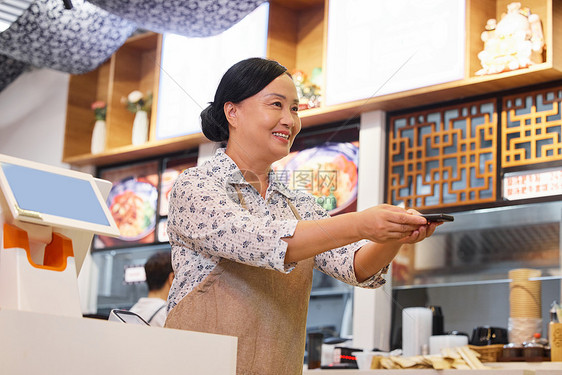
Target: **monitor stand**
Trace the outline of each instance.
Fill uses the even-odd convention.
[[[2,242],[0,248],[0,307],[9,309],[74,317],[82,317],[77,281],[75,261],[72,240],[64,235],[52,231],[50,227],[42,226],[26,223],[20,223],[25,227],[36,227],[28,232],[15,224],[4,222],[2,226]]]

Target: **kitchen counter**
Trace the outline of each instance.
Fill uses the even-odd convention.
[[[309,370],[305,368],[302,375],[316,375],[323,373],[337,375],[394,375],[406,372],[410,375],[505,375],[562,375],[562,362],[538,362],[534,363],[530,362],[520,363],[515,362],[511,363],[483,363],[487,366],[492,368],[487,370],[458,370],[454,369],[446,370],[421,369],[399,370],[321,370],[319,369]]]

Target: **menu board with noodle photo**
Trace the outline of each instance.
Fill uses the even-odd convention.
[[[301,190],[311,194],[316,198],[318,203],[332,215],[356,211],[357,207],[358,162],[359,150],[359,142],[326,142],[314,147],[307,148],[300,151],[293,152],[273,165],[276,176],[292,190]]]
[[[106,169],[101,171],[99,177],[112,182],[113,186],[107,198],[107,204],[120,232],[120,236],[116,238],[105,236],[95,236],[93,248],[100,249],[111,247],[120,247],[155,242],[156,212],[157,214],[159,174],[158,160],[146,163]]]
[[[189,168],[197,166],[197,156],[193,156],[191,157],[184,157],[167,160],[161,176],[160,187],[160,194],[159,213],[162,217],[168,215],[169,195],[178,176],[185,170]]]

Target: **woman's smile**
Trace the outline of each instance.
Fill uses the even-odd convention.
[[[285,143],[288,143],[290,138],[290,133],[285,131],[278,131],[272,133],[275,137]]]

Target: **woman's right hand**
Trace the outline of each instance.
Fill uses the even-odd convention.
[[[370,240],[374,244],[384,244],[385,252],[390,251],[388,256],[381,258],[383,262],[387,262],[393,258],[396,252],[403,243],[414,243],[422,240],[432,234],[437,224],[428,225],[427,221],[416,211],[412,209],[406,210],[400,207],[383,204],[359,212],[347,213],[317,220],[299,220],[293,236],[283,238],[288,244],[285,259],[286,264],[309,258],[325,251],[337,248],[364,239]],[[372,263],[370,255],[367,261]]]
[[[426,219],[418,215],[416,210],[406,210],[403,208],[386,204],[382,204],[367,209],[360,212],[358,217],[360,232],[363,238],[379,243],[386,243],[392,241],[399,241],[407,238],[411,236],[423,226],[427,224]]]

